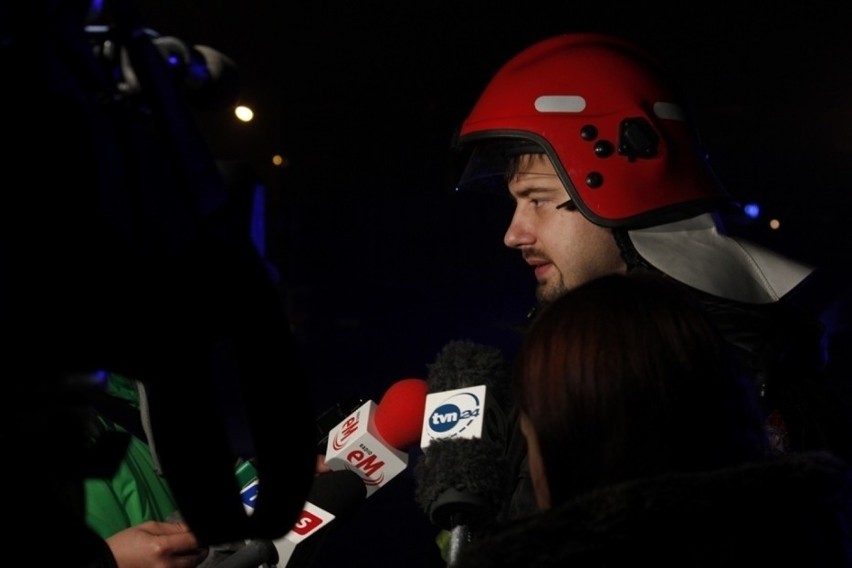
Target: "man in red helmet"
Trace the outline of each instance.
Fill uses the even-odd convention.
[[[641,270],[660,271],[693,291],[752,372],[768,417],[766,428],[775,452],[828,449],[847,459],[852,457],[849,414],[827,382],[823,322],[796,307],[792,299],[813,280],[814,268],[724,232],[721,213],[734,206],[709,169],[676,92],[655,58],[639,47],[621,39],[597,34],[577,33],[549,38],[530,47],[507,62],[490,81],[461,127],[456,143],[467,159],[457,187],[461,190],[498,185],[508,190],[516,206],[504,238],[505,245],[518,251],[535,272],[538,303],[547,304],[578,285],[605,274]],[[535,509],[526,464],[524,441],[518,435],[510,450],[517,468],[517,485],[505,513],[515,518]]]

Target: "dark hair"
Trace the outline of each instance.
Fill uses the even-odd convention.
[[[711,324],[687,290],[661,275],[644,272],[604,276],[570,291],[546,308],[532,325],[519,350],[514,369],[513,386],[520,410],[527,415],[536,433],[554,507],[577,493],[601,486],[674,471],[693,471],[738,463],[764,455],[767,445],[754,386],[739,372],[726,342]]]
[[[506,160],[505,180],[507,183],[511,182],[514,178],[521,170],[525,166],[529,165],[533,160],[548,156],[541,146],[533,146],[530,142],[520,151],[511,153]]]

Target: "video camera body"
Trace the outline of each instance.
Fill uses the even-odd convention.
[[[139,33],[147,36],[160,53],[176,84],[180,87],[190,104],[197,108],[225,108],[237,102],[240,86],[238,68],[232,58],[207,45],[191,45],[175,36],[164,36],[150,28],[142,28]],[[112,78],[120,95],[128,99],[140,94],[142,86],[134,69],[127,50],[112,25],[105,23],[90,23],[83,28],[91,44],[93,55],[103,65],[105,73]]]

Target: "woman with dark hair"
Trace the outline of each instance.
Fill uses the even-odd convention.
[[[470,544],[463,553],[462,566],[519,566],[594,565],[643,560],[659,565],[715,566],[745,560],[800,562],[823,566],[852,566],[852,542],[850,538],[852,479],[845,464],[827,453],[807,453],[785,456],[771,455],[754,387],[741,374],[727,345],[690,296],[658,274],[636,272],[604,276],[571,290],[544,309],[529,331],[516,358],[513,387],[527,444],[536,500],[542,512],[517,520]]]

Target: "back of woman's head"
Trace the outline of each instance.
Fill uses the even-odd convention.
[[[726,344],[685,289],[654,273],[603,276],[567,293],[544,310],[526,336],[517,357],[513,384],[520,409],[527,415],[537,436],[554,506],[581,491],[613,483],[668,472],[706,469],[733,464],[759,457],[765,450],[765,438],[753,387],[740,374]]]

